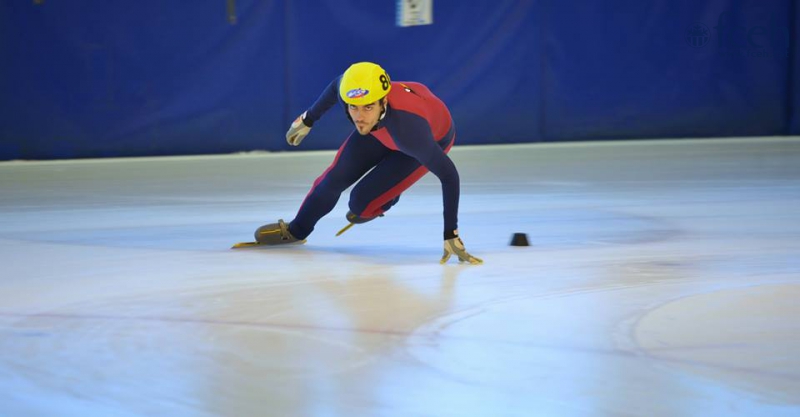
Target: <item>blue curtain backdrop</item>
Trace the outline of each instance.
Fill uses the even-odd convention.
[[[230,21],[226,0],[107,2],[87,0],[58,1],[4,0],[0,10],[0,160],[224,153],[257,150],[287,150],[283,135],[290,122],[315,100],[324,87],[352,62],[367,60],[381,63],[395,80],[416,80],[428,85],[450,106],[456,122],[459,144],[479,144],[606,139],[800,134],[800,50],[796,39],[800,12],[796,0],[747,1],[615,0],[576,3],[551,0],[480,0],[465,2],[434,0],[434,25],[397,28],[395,1],[353,0],[236,0],[236,22]],[[335,149],[351,129],[338,107],[323,118],[300,149]]]
[[[790,45],[791,50],[790,54],[792,61],[787,82],[787,99],[790,104],[787,107],[787,116],[790,120],[790,133],[793,135],[800,135],[800,42],[797,41],[800,36],[800,1],[794,0],[791,5],[793,12],[787,13],[787,17],[789,21]]]

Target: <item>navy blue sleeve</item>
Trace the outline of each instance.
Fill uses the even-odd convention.
[[[460,178],[455,165],[449,157],[434,139],[430,126],[425,119],[417,115],[403,111],[396,111],[392,116],[392,122],[386,126],[400,151],[416,159],[440,180],[442,187],[443,199],[444,233],[445,240],[455,237],[457,226],[458,209],[460,193]]]
[[[328,111],[333,106],[340,101],[338,89],[340,84],[341,76],[339,76],[330,83],[322,93],[314,104],[307,110],[305,118],[303,120],[306,125],[310,127],[313,126],[313,123],[320,119],[324,113]]]

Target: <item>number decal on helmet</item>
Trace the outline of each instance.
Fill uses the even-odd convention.
[[[382,74],[379,78],[380,81],[383,89],[385,91],[389,89],[390,83],[388,78],[386,74]]]

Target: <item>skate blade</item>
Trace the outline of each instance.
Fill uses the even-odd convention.
[[[262,246],[260,243],[256,242],[241,242],[233,245],[231,248],[232,249],[247,248],[251,247]]]
[[[306,240],[295,241],[297,242],[278,244],[264,244],[257,242],[242,242],[234,244],[231,248],[232,249],[252,248],[257,247],[263,247],[284,246],[288,246],[304,244],[306,243]]]
[[[351,228],[354,224],[355,223],[349,223],[348,225],[343,228],[337,233],[336,232],[336,236],[339,236]]]

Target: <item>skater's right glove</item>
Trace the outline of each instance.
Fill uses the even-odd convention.
[[[311,127],[307,125],[305,119],[306,113],[305,111],[302,115],[298,116],[292,124],[286,134],[286,139],[288,144],[292,146],[298,146],[302,141],[309,133],[311,129]]]
[[[460,263],[463,262],[468,262],[474,265],[482,264],[484,262],[479,258],[475,257],[466,252],[464,244],[459,237],[455,237],[455,238],[444,240],[444,251],[443,256],[440,261],[440,265],[447,262],[451,256],[455,254],[458,258]]]

